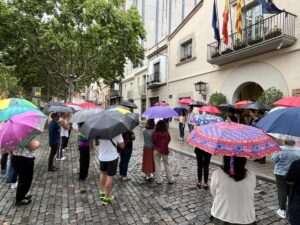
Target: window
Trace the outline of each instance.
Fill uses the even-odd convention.
[[[188,59],[192,57],[192,39],[190,39],[190,40],[186,42],[181,45],[181,57],[180,61],[183,61]]]
[[[257,5],[253,7],[247,9],[245,17],[243,18],[244,20],[243,22],[245,23],[246,31],[244,34],[247,39],[251,38],[253,39],[257,37],[261,37],[263,34],[263,18],[262,7],[261,5]]]
[[[159,82],[160,67],[160,62],[157,63],[156,64],[155,62],[154,67],[153,82]]]

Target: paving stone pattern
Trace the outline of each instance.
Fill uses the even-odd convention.
[[[33,202],[26,206],[14,207],[15,190],[12,190],[2,176],[0,183],[0,223],[5,224],[107,224],[115,225],[120,224],[178,224],[182,225],[189,224],[210,224],[210,210],[212,203],[212,198],[209,191],[196,189],[196,162],[193,158],[172,152],[170,156],[171,165],[175,175],[176,183],[172,185],[167,184],[165,176],[163,185],[158,185],[154,183],[145,183],[141,168],[141,155],[142,149],[141,130],[137,129],[133,155],[130,162],[129,175],[134,179],[126,183],[115,177],[113,192],[117,199],[115,203],[104,207],[99,200],[98,192],[99,188],[98,180],[99,174],[99,165],[96,151],[91,151],[91,163],[89,175],[89,179],[83,182],[78,180],[79,157],[74,134],[69,144],[70,150],[65,154],[67,159],[56,163],[60,168],[60,172],[47,172],[47,161],[49,152],[47,144],[48,143],[46,134],[41,137],[42,147],[38,152],[35,162],[34,178],[32,188]],[[274,184],[258,181],[255,201],[258,224],[268,224],[281,225],[288,224],[285,220],[279,219],[275,213],[277,208],[276,189]],[[212,171],[215,166],[211,166]]]

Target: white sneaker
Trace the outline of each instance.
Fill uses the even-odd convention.
[[[61,160],[62,161],[66,159],[67,158],[63,157],[61,158],[56,158],[56,160]]]
[[[18,182],[14,183],[11,184],[11,189],[16,189],[18,185]]]
[[[282,218],[286,218],[286,211],[284,210],[278,209],[277,211],[277,215]]]

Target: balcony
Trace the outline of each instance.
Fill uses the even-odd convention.
[[[222,65],[240,60],[251,57],[268,52],[278,49],[285,48],[293,45],[297,40],[295,36],[295,24],[296,16],[290,13],[286,12],[282,12],[262,20],[243,29],[241,41],[238,37],[237,33],[234,33],[228,36],[228,45],[224,45],[223,38],[218,46],[218,41],[208,44],[207,61],[211,64],[218,65]]]
[[[163,83],[161,83],[160,74],[159,72],[155,72],[155,73],[148,75],[147,88],[150,89],[158,87],[163,85]]]
[[[115,98],[120,97],[120,91],[119,90],[111,89],[109,91],[109,98]]]

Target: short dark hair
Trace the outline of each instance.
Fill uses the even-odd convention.
[[[51,119],[59,118],[59,114],[57,112],[53,112],[55,113],[52,113],[50,117],[51,117]]]
[[[154,119],[148,119],[145,126],[146,129],[154,129],[155,125]]]
[[[164,132],[168,131],[168,128],[166,122],[162,120],[161,120],[159,121],[158,121],[155,127],[155,132]]]
[[[240,181],[244,179],[246,176],[247,170],[245,167],[247,159],[243,157],[235,157],[233,156],[234,163],[233,164],[234,174],[231,174],[230,172],[231,166],[230,168],[230,163],[231,157],[229,156],[224,156],[223,159],[223,163],[224,163],[222,167],[223,171],[236,181]]]

